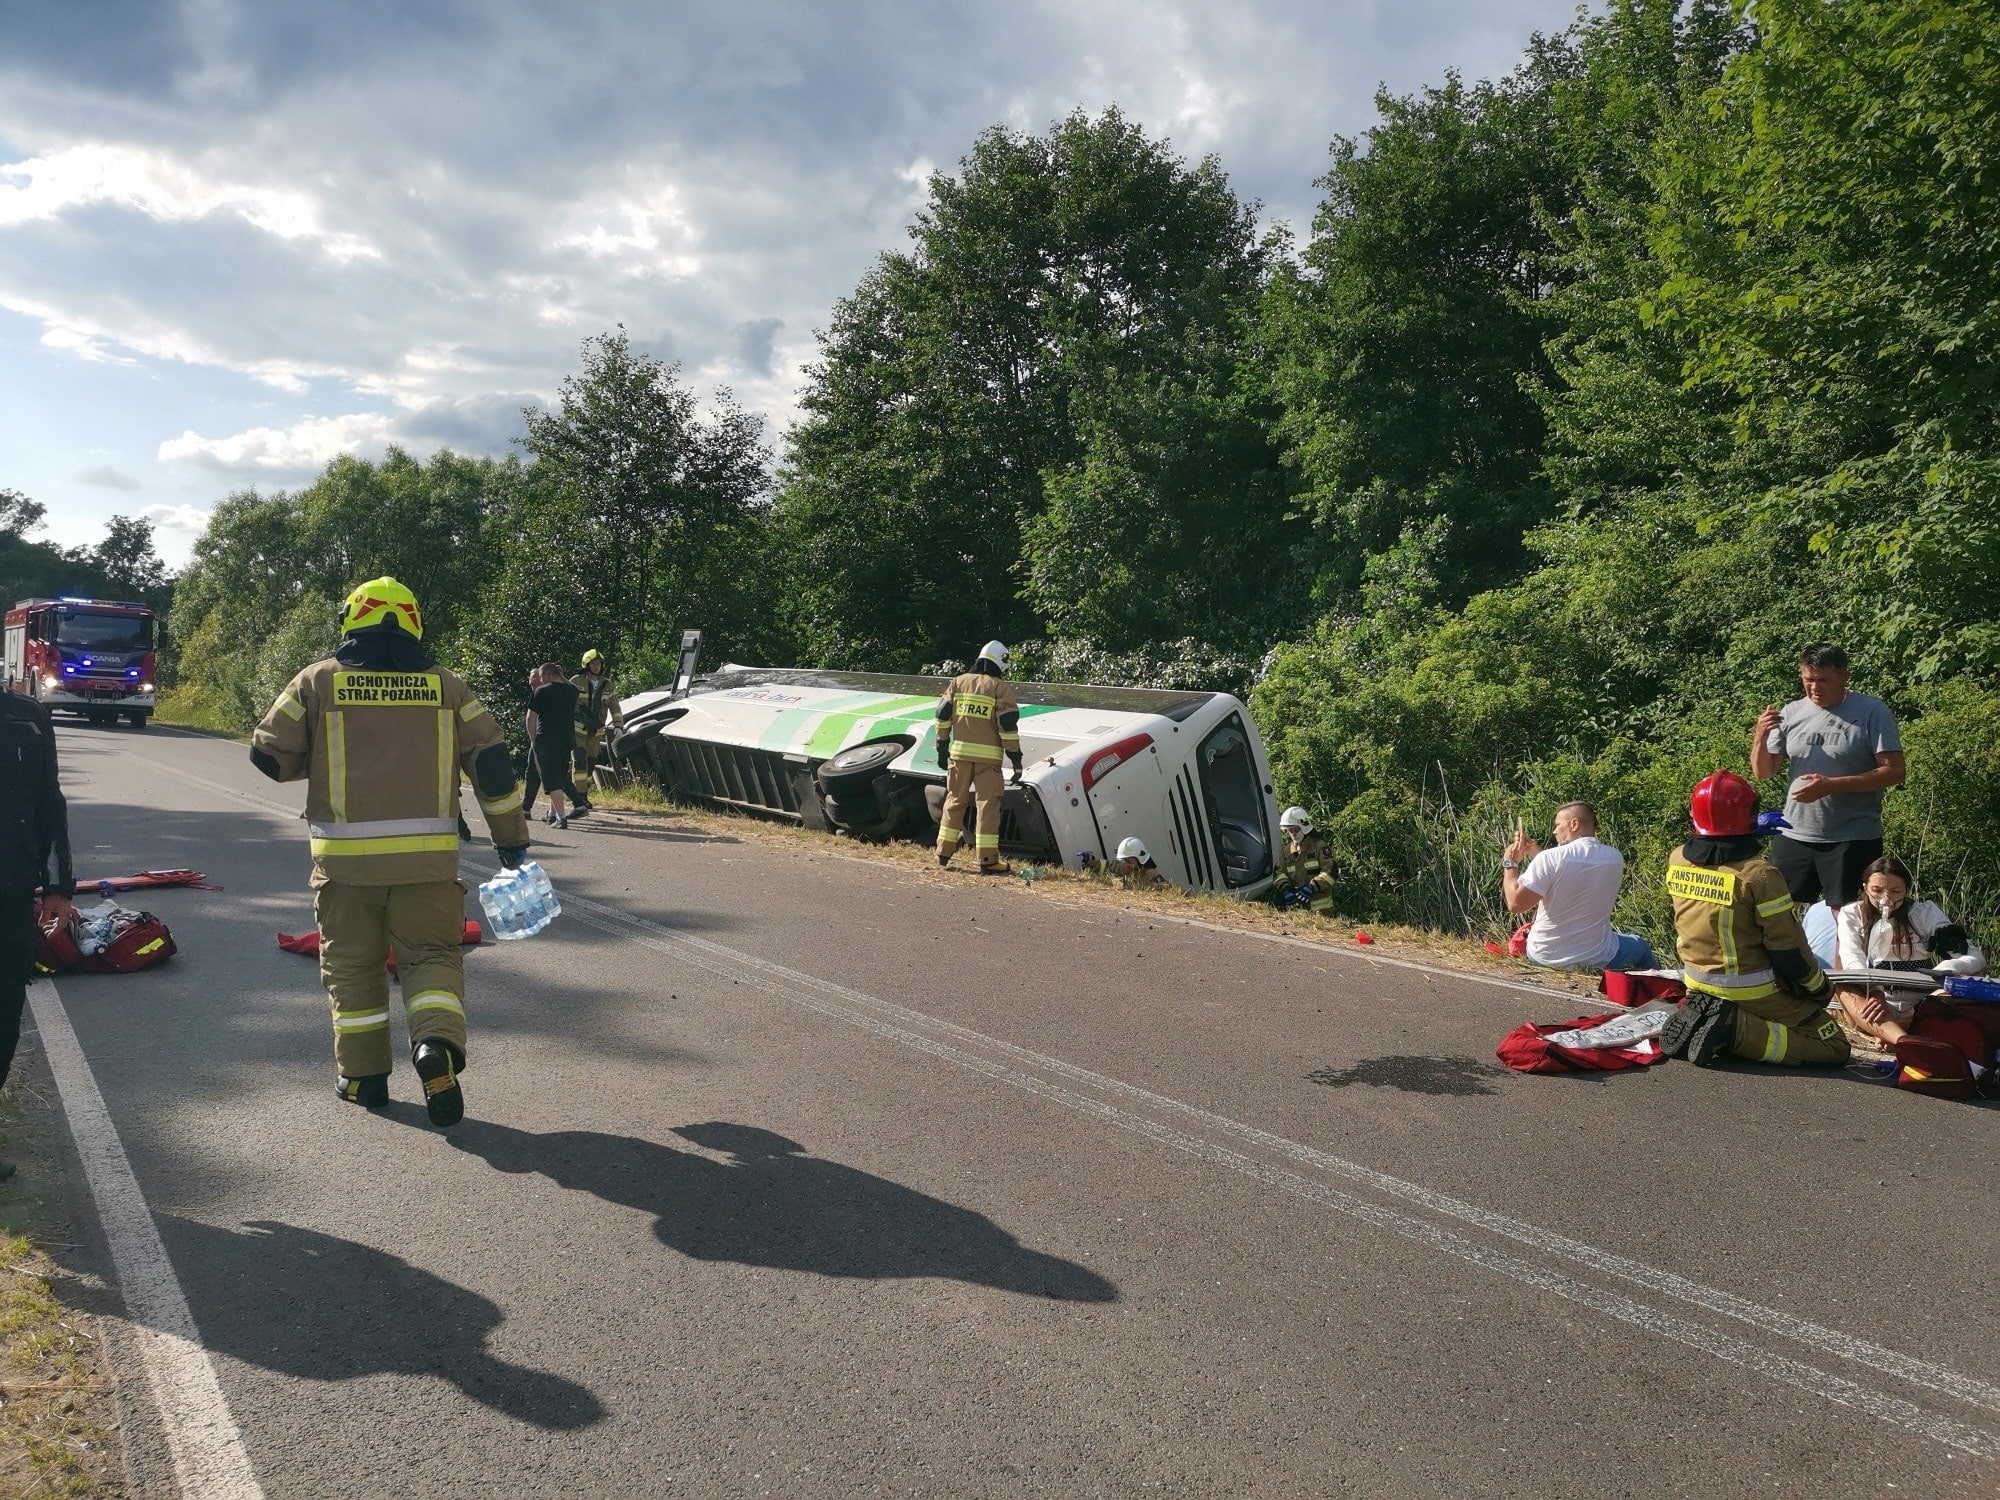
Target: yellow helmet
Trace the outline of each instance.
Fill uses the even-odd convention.
[[[593,648],[586,651],[581,658],[581,666],[586,669],[595,662],[602,660],[601,654],[597,649]]]
[[[392,577],[383,576],[357,586],[344,601],[340,616],[340,626],[343,634],[379,627],[393,626],[404,630],[420,641],[422,634],[421,613],[414,594]]]

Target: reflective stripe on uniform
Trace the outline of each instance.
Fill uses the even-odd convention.
[[[1787,893],[1758,904],[1755,909],[1759,917],[1771,917],[1790,910],[1793,904],[1790,895]]]
[[[477,715],[485,712],[484,706],[475,699],[470,699],[457,710],[459,719],[463,722],[469,721]]]
[[[451,833],[394,837],[325,839],[315,838],[310,840],[311,853],[316,857],[351,857],[388,854],[456,852],[459,842],[454,822]]]
[[[303,705],[286,693],[281,693],[275,705],[276,709],[287,717],[295,721],[299,720],[305,712]]]
[[[1746,985],[1743,976],[1704,976],[1688,970],[1682,970],[1683,982],[1688,989],[1712,994],[1725,999],[1743,1001],[1766,998],[1779,992],[1779,988],[1769,970],[1760,971],[1761,979],[1753,977]]]
[[[446,991],[428,991],[420,993],[406,1003],[406,1011],[411,1014],[426,1009],[441,1009],[450,1011],[462,1017],[466,1014],[458,998]]]
[[[394,819],[357,822],[309,823],[309,832],[315,841],[337,841],[449,832],[456,834],[456,818],[446,817]]]
[[[389,1012],[387,1008],[364,1012],[336,1013],[333,1017],[333,1026],[338,1031],[362,1031],[376,1029],[386,1029],[390,1024]]]
[[[522,787],[517,783],[512,791],[503,797],[493,800],[488,800],[482,797],[477,799],[482,810],[489,815],[497,815],[518,809],[522,804]]]
[[[1740,962],[1733,926],[1735,912],[1733,906],[1723,908],[1718,914],[1716,922],[1716,932],[1726,973],[1732,975],[1738,973]]]
[[[1780,1024],[1767,1022],[1767,1040],[1759,1061],[1766,1063],[1782,1063],[1787,1051],[1788,1041],[1788,1028]]]
[[[328,738],[328,763],[329,801],[336,821],[344,821],[346,816],[346,757],[344,711],[334,710],[328,712],[324,717]]]
[[[999,837],[998,832],[992,833],[977,833],[976,838],[976,848],[981,851],[990,849],[997,850],[999,845]]]
[[[997,763],[1002,759],[1002,750],[1000,746],[967,741],[962,739],[953,739],[950,743],[950,754],[955,758],[991,761]]]
[[[437,805],[440,816],[454,815],[457,795],[457,770],[452,754],[454,739],[452,710],[440,708],[436,714],[438,788]]]

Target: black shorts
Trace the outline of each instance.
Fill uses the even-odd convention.
[[[1859,898],[1865,868],[1883,854],[1883,839],[1877,838],[1817,844],[1790,838],[1781,833],[1772,838],[1768,857],[1784,876],[1793,901],[1806,906],[1823,896],[1829,906],[1837,909]]]

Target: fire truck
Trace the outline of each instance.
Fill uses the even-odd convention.
[[[156,640],[153,610],[141,603],[64,597],[21,601],[6,613],[4,623],[4,673],[7,687],[39,700],[52,710],[76,712],[93,724],[112,725],[123,715],[137,728],[145,727],[155,707]]]

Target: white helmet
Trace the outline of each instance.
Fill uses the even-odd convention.
[[[1301,806],[1293,805],[1285,809],[1281,814],[1279,821],[1280,829],[1301,837],[1311,833],[1313,825],[1305,809]]]
[[[999,640],[991,640],[979,651],[979,658],[990,661],[1004,672],[1008,668],[1010,661],[1010,654],[1007,647]]]
[[[1120,860],[1134,859],[1143,864],[1149,862],[1151,858],[1143,842],[1138,837],[1126,837],[1118,846],[1115,857]]]

